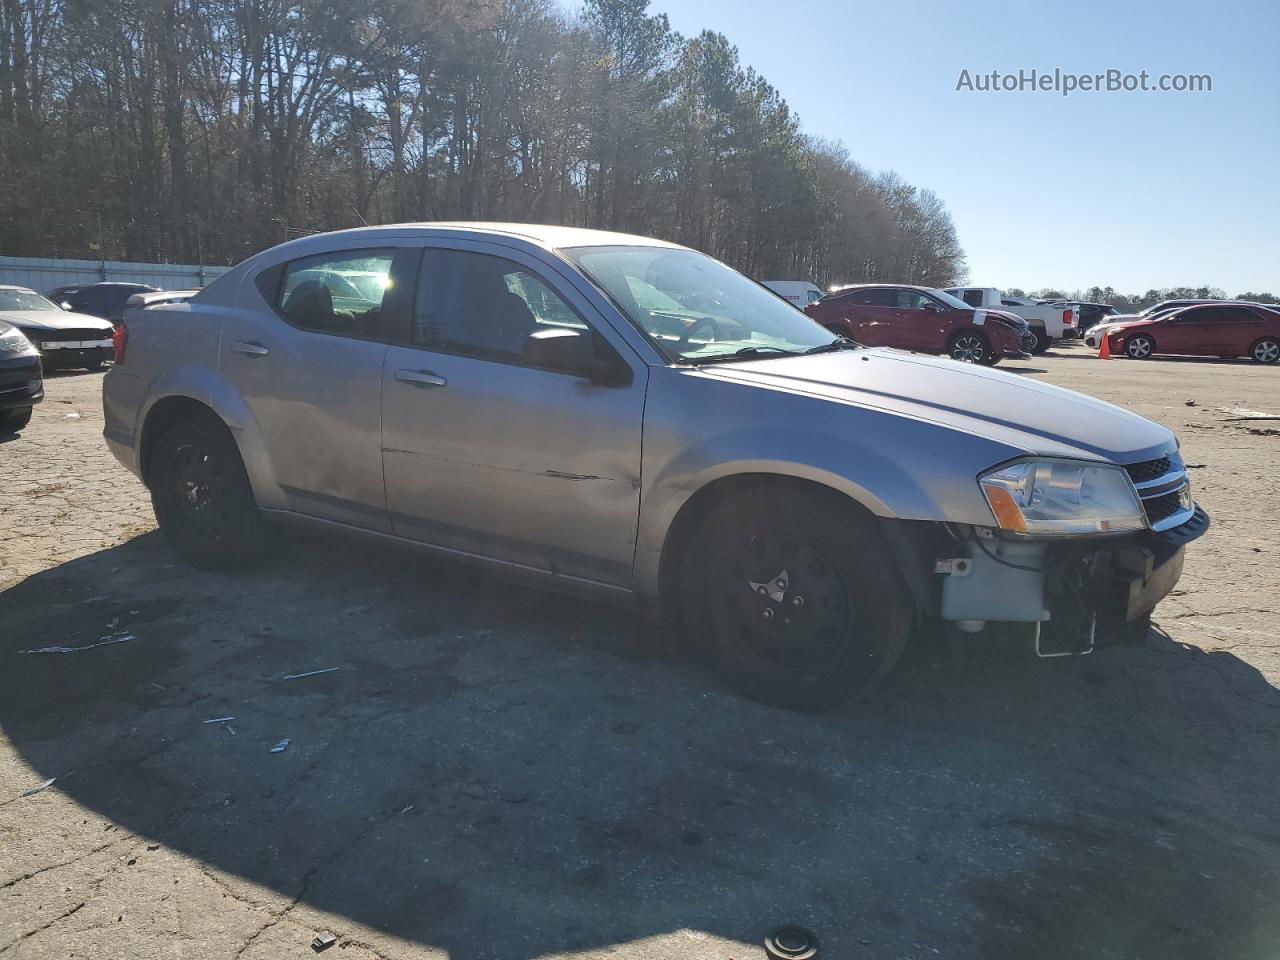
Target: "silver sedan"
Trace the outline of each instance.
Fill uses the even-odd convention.
[[[1011,374],[894,350],[868,349],[829,333],[783,299],[712,258],[668,242],[571,228],[470,223],[384,226],[314,236],[280,245],[243,262],[186,302],[147,305],[128,314],[104,388],[105,438],[117,457],[148,484],[161,528],[181,556],[202,568],[245,563],[262,549],[273,522],[290,522],[407,545],[660,613],[711,652],[727,678],[750,695],[794,707],[834,703],[884,677],[916,628],[935,621],[965,635],[1013,631],[1044,655],[1085,653],[1102,643],[1144,635],[1150,611],[1178,579],[1184,544],[1205,530],[1170,430],[1117,407]]]

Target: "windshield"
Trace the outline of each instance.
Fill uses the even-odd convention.
[[[57,311],[61,309],[51,301],[41,295],[29,290],[0,289],[0,310],[29,311],[37,311],[50,310]]]
[[[560,251],[609,294],[614,301],[670,360],[694,363],[767,354],[799,354],[840,340],[799,310],[744,276],[705,255],[688,250],[646,246],[607,246],[564,249]]]
[[[942,290],[936,289],[929,289],[928,293],[941,301],[953,309],[958,309],[972,311],[975,309],[972,305],[968,304],[956,297]]]

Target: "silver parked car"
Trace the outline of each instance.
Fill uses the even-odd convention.
[[[384,226],[313,236],[269,249],[238,266],[183,303],[149,305],[128,315],[104,389],[105,439],[116,456],[149,486],[160,527],[182,557],[203,568],[239,565],[260,550],[269,520],[288,520],[420,547],[566,588],[631,603],[680,621],[690,642],[708,645],[728,679],[751,696],[804,707],[836,702],[885,675],[918,624],[943,621],[971,634],[987,629],[1022,635],[1043,654],[1085,652],[1104,642],[1144,636],[1150,611],[1180,576],[1184,544],[1206,530],[1171,431],[1120,408],[1018,376],[889,349],[867,349],[832,334],[762,287],[705,255],[662,241],[571,228],[473,223]]]

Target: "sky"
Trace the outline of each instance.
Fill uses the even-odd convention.
[[[650,11],[668,14],[672,27],[688,37],[707,29],[723,33],[796,110],[806,133],[846,143],[853,158],[871,170],[895,169],[911,183],[937,192],[951,211],[974,285],[1067,290],[1110,285],[1122,293],[1179,285],[1221,287],[1229,294],[1280,290],[1280,1],[1232,0],[1212,3],[1177,0],[877,0],[653,0]],[[1211,92],[982,92],[956,89],[962,75],[1055,70],[1084,75],[1113,69],[1132,74],[1209,74]]]

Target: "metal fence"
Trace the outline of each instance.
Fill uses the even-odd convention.
[[[140,283],[163,289],[188,289],[202,287],[230,268],[223,266],[212,266],[88,260],[0,257],[0,283],[23,286],[42,292],[63,286],[108,281]]]

